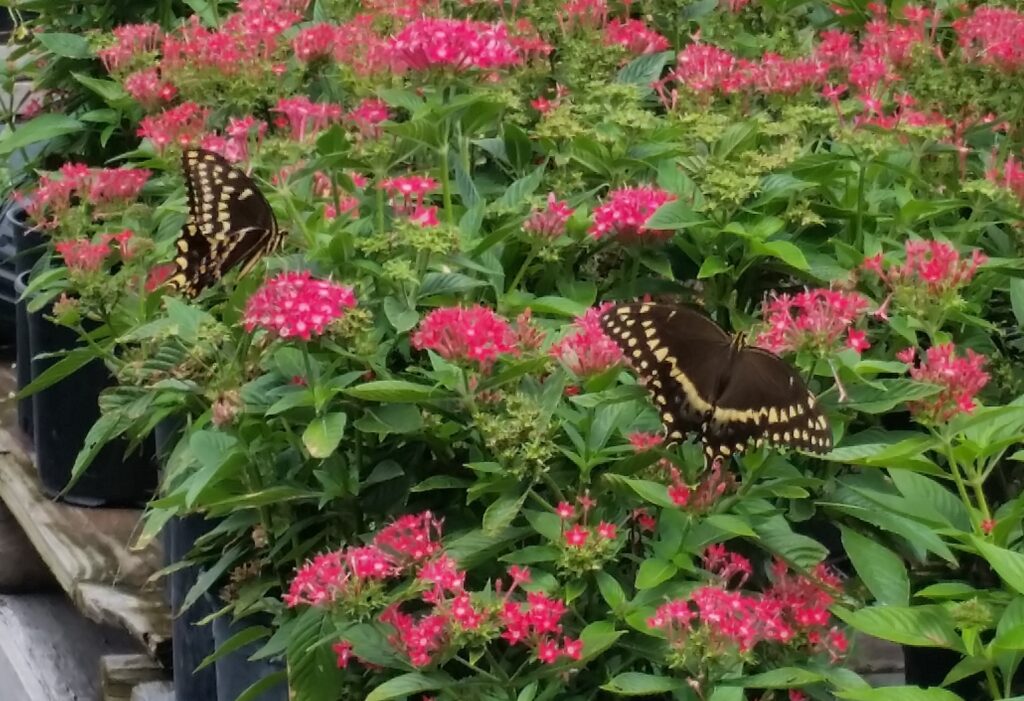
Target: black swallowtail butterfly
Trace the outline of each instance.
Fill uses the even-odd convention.
[[[630,365],[644,383],[658,409],[670,442],[676,442],[693,432],[701,438],[708,461],[742,452],[750,443],[760,446],[767,443],[821,454],[832,449],[832,434],[827,420],[817,407],[815,400],[793,367],[769,351],[744,345],[741,337],[733,338],[711,320],[687,307],[647,303],[631,303],[613,307],[601,316],[602,330],[619,345]]]
[[[187,187],[188,217],[178,240],[173,272],[168,280],[169,285],[190,297],[198,295],[202,290],[215,283],[231,268],[241,264],[242,275],[247,273],[263,256],[273,252],[283,243],[286,233],[279,229],[271,207],[255,182],[218,154],[200,149],[191,149],[183,152],[182,163]]]

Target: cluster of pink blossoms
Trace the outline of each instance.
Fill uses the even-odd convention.
[[[494,313],[491,309],[478,305],[470,307],[453,307],[436,309],[428,314],[420,323],[411,338],[412,347],[420,350],[429,349],[446,359],[476,364],[482,372],[487,373],[501,355],[518,353],[517,336],[508,321]]]
[[[223,133],[213,133],[205,135],[199,144],[202,148],[219,154],[229,161],[237,163],[250,160],[250,141],[254,135],[258,147],[266,133],[267,123],[250,115],[243,118],[231,118]]]
[[[784,294],[776,296],[766,302],[762,311],[765,329],[755,340],[756,345],[776,353],[808,350],[823,356],[837,352],[840,341],[847,347],[860,352],[870,347],[865,333],[855,328],[855,324],[865,316],[872,303],[859,293],[825,289],[813,289],[793,295]]]
[[[924,354],[919,363],[915,364],[917,353],[912,347],[897,354],[898,359],[908,365],[911,377],[916,381],[936,385],[942,389],[936,394],[927,398],[907,403],[911,413],[920,420],[930,423],[945,423],[960,414],[971,413],[975,407],[975,397],[989,381],[989,374],[984,371],[985,357],[969,349],[964,357],[959,356],[952,342],[931,347]]]
[[[953,26],[957,33],[957,40],[963,54],[969,59],[980,63],[994,66],[1005,71],[1016,71],[1024,67],[1024,46],[1021,42],[1021,37],[1024,32],[1024,14],[1008,8],[989,7],[982,4],[975,9],[973,14],[954,21]]]
[[[522,226],[526,233],[540,240],[553,241],[565,233],[566,223],[573,214],[575,210],[568,206],[568,202],[557,199],[554,193],[549,193],[545,209],[534,209],[529,215]]]
[[[113,30],[114,42],[111,46],[101,49],[97,53],[108,72],[112,73],[122,70],[125,66],[129,65],[142,55],[151,53],[157,50],[163,35],[161,27],[154,23],[121,25]]]
[[[126,229],[116,233],[102,235],[99,241],[95,243],[88,239],[79,239],[60,241],[55,244],[55,249],[62,257],[66,265],[72,273],[87,273],[99,270],[109,254],[114,250],[110,245],[113,244],[123,260],[130,260],[132,252],[128,245],[134,234],[131,230]]]
[[[137,130],[137,135],[150,140],[159,152],[163,152],[170,146],[183,147],[199,142],[205,130],[209,116],[209,110],[192,102],[186,102],[177,106],[142,119]]]
[[[282,273],[269,280],[250,297],[246,304],[244,315],[244,324],[247,332],[259,327],[282,338],[298,338],[305,340],[321,335],[333,321],[342,317],[346,309],[356,306],[356,300],[351,288],[331,281],[313,278],[309,271]]]
[[[299,142],[307,141],[334,123],[340,122],[344,113],[343,108],[339,105],[331,103],[316,103],[304,96],[280,99],[272,111],[277,112],[280,116],[276,125],[282,128],[288,128],[290,132],[290,138]]]
[[[151,172],[144,169],[122,168],[111,169],[103,168],[90,168],[82,164],[66,163],[58,171],[59,177],[41,176],[32,195],[26,198],[26,211],[35,224],[43,228],[52,228],[57,225],[59,217],[77,203],[88,203],[97,213],[123,207],[127,203],[136,200],[149,178]]]
[[[470,20],[424,18],[410,22],[389,41],[396,65],[414,71],[427,71],[437,69],[445,69],[459,71],[474,70],[493,71],[521,63],[522,59],[509,39],[507,27],[502,23],[488,23]]]
[[[409,175],[387,178],[381,181],[379,187],[389,196],[391,205],[396,215],[405,216],[423,225],[438,225],[436,207],[425,205],[425,199],[427,195],[437,190],[439,182],[428,176]]]
[[[582,316],[577,318],[572,327],[572,331],[550,347],[550,355],[562,362],[575,376],[584,378],[602,373],[619,364],[624,360],[622,352],[616,343],[605,334],[600,325],[600,316],[614,305],[610,303],[606,303],[590,309]]]
[[[618,536],[617,526],[613,523],[606,521],[600,521],[595,527],[587,524],[589,514],[597,506],[597,502],[589,496],[589,493],[585,493],[577,498],[579,513],[573,504],[565,501],[559,503],[556,508],[556,514],[564,524],[575,521],[574,525],[563,532],[564,545],[570,548],[579,550],[586,547],[589,542],[595,544],[598,550],[608,551],[604,546],[610,546],[614,544]]]
[[[672,236],[672,231],[651,230],[645,225],[659,207],[676,199],[672,194],[652,186],[619,188],[610,192],[607,199],[595,209],[593,223],[588,232],[595,240],[611,235],[621,242],[628,243],[657,242]]]
[[[146,109],[153,109],[173,100],[177,94],[177,90],[174,85],[161,79],[159,71],[155,68],[145,68],[130,74],[124,80],[124,87],[126,91],[130,95]]]
[[[882,253],[864,260],[862,268],[879,276],[890,290],[909,288],[920,290],[925,297],[944,298],[968,285],[979,268],[987,259],[984,253],[976,249],[971,252],[970,258],[962,258],[958,251],[948,244],[934,240],[908,240],[904,246],[906,257],[902,265],[892,265],[884,267]]]
[[[728,589],[726,583],[698,588],[688,597],[671,601],[661,606],[647,622],[650,628],[663,631],[675,653],[686,656],[726,655],[731,650],[745,655],[761,643],[803,648],[813,652],[827,652],[834,663],[844,655],[848,647],[847,639],[841,630],[830,626],[829,607],[835,599],[826,589],[839,589],[839,579],[821,564],[815,569],[813,578],[792,574],[784,563],[778,562],[773,566],[775,582],[763,594],[748,594]],[[705,557],[705,562],[722,563],[743,576],[749,569],[749,562],[737,555],[727,555],[720,551]]]
[[[516,566],[508,568],[509,581],[496,580],[494,587],[500,598],[493,604],[479,604],[465,587],[466,574],[441,547],[442,524],[429,512],[401,517],[380,531],[368,546],[343,550],[318,556],[298,569],[283,600],[290,607],[305,605],[329,608],[359,606],[362,612],[384,605],[386,598],[385,584],[406,576],[414,579],[414,586],[404,588],[419,598],[419,607],[428,606],[426,613],[411,614],[402,610],[402,602],[393,602],[382,609],[376,620],[394,628],[388,642],[417,668],[429,665],[448,648],[462,645],[470,633],[477,645],[481,636],[499,636],[510,644],[529,647],[538,661],[550,664],[562,658],[578,660],[582,657],[582,642],[562,635],[561,619],[567,611],[564,603],[539,593],[528,593],[524,603],[512,596],[521,585],[530,582],[530,570]],[[351,641],[343,640],[333,646],[338,666],[344,668],[356,659]]]
[[[607,45],[614,45],[623,46],[631,56],[635,56],[666,51],[670,45],[666,38],[646,25],[643,21],[634,19],[621,20],[613,19],[604,28],[603,42]]]

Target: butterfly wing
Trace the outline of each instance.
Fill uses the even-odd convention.
[[[724,388],[712,412],[703,436],[708,457],[725,456],[742,451],[750,443],[764,442],[816,453],[827,453],[832,447],[832,434],[827,420],[817,406],[815,400],[794,368],[776,355],[757,347],[744,347],[736,355],[731,365]]]
[[[188,206],[188,217],[178,240],[174,271],[169,279],[170,284],[192,297],[221,278],[226,271],[239,264],[245,273],[263,256],[275,250],[283,242],[284,232],[280,231],[269,203],[252,180],[218,154],[200,149],[184,151],[182,162],[186,183]]]
[[[644,383],[658,409],[669,440],[673,442],[683,439],[687,433],[700,431],[715,406],[716,394],[727,369],[731,339],[726,333],[707,317],[686,307],[645,303],[631,303],[614,307],[601,316],[602,329],[621,349],[630,365]]]

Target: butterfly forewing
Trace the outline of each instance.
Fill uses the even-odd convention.
[[[668,438],[672,442],[681,440],[690,432],[699,431],[713,409],[716,392],[726,373],[730,339],[717,325],[702,315],[685,307],[645,303],[618,305],[601,316],[602,329],[619,346],[630,365],[644,383],[658,410]]]
[[[177,244],[174,271],[169,282],[189,296],[194,296],[221,278],[226,271],[237,265],[248,271],[264,254],[273,252],[282,243],[283,233],[279,231],[271,206],[252,180],[218,154],[199,149],[184,151],[182,159],[188,198],[188,216]]]
[[[831,449],[832,437],[828,422],[817,406],[814,398],[791,365],[768,351],[753,347],[746,347],[739,350],[732,362],[726,383],[713,411],[703,437],[710,455],[727,455],[744,450],[749,443],[768,443],[816,453],[825,453]]]

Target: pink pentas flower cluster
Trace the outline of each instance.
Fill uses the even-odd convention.
[[[376,98],[365,98],[345,115],[347,121],[351,122],[355,126],[362,137],[369,138],[379,138],[382,132],[380,125],[392,117],[389,107],[384,101]]]
[[[534,209],[528,216],[523,225],[524,231],[531,236],[543,241],[553,241],[565,233],[567,223],[575,210],[568,206],[568,202],[557,199],[554,193],[549,193],[545,209]]]
[[[579,640],[561,636],[562,630],[561,620],[567,611],[565,603],[536,592],[529,592],[525,603],[507,600],[500,613],[500,621],[504,628],[501,637],[513,645],[528,645],[534,649],[537,660],[546,664],[553,664],[561,658],[579,660],[582,656],[582,644]]]
[[[416,514],[409,514],[400,517],[379,531],[374,538],[374,544],[404,564],[423,562],[437,553],[441,547],[442,521],[429,511]]]
[[[769,299],[764,305],[762,311],[765,330],[756,337],[755,344],[774,353],[808,351],[827,356],[840,350],[840,344],[860,352],[870,347],[865,333],[854,327],[868,312],[872,302],[859,293],[825,289],[813,289],[793,295],[782,294]]]
[[[742,59],[723,49],[695,41],[679,52],[674,70],[658,86],[662,100],[670,106],[677,104],[678,94],[671,91],[669,85],[681,87],[694,94],[703,95],[717,94],[728,95],[746,90],[767,94],[793,95],[806,88],[823,85],[828,75],[829,65],[819,58],[787,58],[769,52],[756,61]]]
[[[104,240],[94,243],[88,239],[76,239],[57,242],[55,246],[56,251],[60,254],[69,270],[76,273],[86,273],[98,271],[106,258],[110,254],[111,249],[108,241]]]
[[[330,606],[342,600],[353,600],[366,594],[367,588],[397,575],[401,570],[387,553],[373,546],[348,548],[318,555],[298,569],[289,586],[289,591],[281,597],[288,607],[303,605],[322,607]]]
[[[344,315],[345,310],[356,306],[356,300],[351,288],[331,281],[314,278],[309,271],[282,273],[269,280],[248,299],[244,313],[244,327],[250,332],[259,327],[283,339],[294,338],[308,340],[315,336],[322,335],[330,324]]]
[[[721,584],[742,587],[753,572],[752,564],[748,559],[737,553],[727,550],[723,544],[716,544],[706,548],[702,556],[702,565],[704,569],[716,577]]]
[[[578,28],[594,30],[603,26],[608,22],[609,12],[607,0],[565,0],[558,17],[561,30],[566,33]]]
[[[940,388],[938,394],[908,403],[908,408],[917,419],[929,423],[945,423],[959,415],[972,413],[976,406],[975,397],[986,385],[991,376],[984,370],[986,358],[969,349],[964,357],[959,355],[954,344],[947,343],[930,347],[916,363],[917,351],[910,347],[897,355],[898,359],[908,365],[911,377],[916,381],[935,385]]]
[[[159,46],[163,33],[161,27],[154,23],[123,25],[114,29],[113,34],[114,41],[111,46],[101,49],[97,53],[107,71],[111,73],[115,73],[134,63],[135,59],[141,55],[155,52]]]
[[[881,253],[866,259],[862,265],[864,270],[874,274],[891,289],[906,288],[918,288],[928,296],[945,297],[969,284],[980,266],[988,259],[980,250],[974,249],[968,258],[962,257],[958,250],[950,244],[940,241],[908,240],[905,244],[905,261],[901,264],[893,264],[886,267]]]
[[[343,108],[339,105],[331,103],[317,103],[304,96],[280,99],[272,110],[280,115],[277,126],[288,129],[290,138],[299,142],[304,142],[314,137],[332,124],[340,122],[344,113]]]
[[[953,21],[953,26],[957,33],[957,40],[962,52],[968,59],[1006,71],[1017,71],[1024,67],[1024,46],[1021,41],[1021,37],[1024,33],[1024,14],[1009,8],[1001,7],[992,7],[982,4],[969,15]]]
[[[409,175],[387,178],[380,181],[379,186],[387,195],[396,215],[403,216],[412,216],[425,209],[425,199],[427,195],[437,190],[439,184],[437,180],[428,176]]]
[[[488,372],[500,356],[518,353],[516,334],[509,322],[481,304],[468,307],[450,307],[437,309],[429,313],[420,323],[410,339],[413,347],[420,350],[429,349],[446,359],[459,361],[477,365],[481,372]]]
[[[509,39],[507,27],[502,23],[488,23],[470,20],[424,18],[412,21],[389,41],[395,62],[399,66],[412,71],[447,70],[461,71],[474,70],[493,71],[518,64],[523,60]]]
[[[600,317],[613,304],[608,303],[589,309],[582,316],[577,318],[568,334],[551,346],[550,354],[561,362],[570,372],[579,377],[588,377],[602,373],[622,363],[624,359],[622,352],[616,343],[605,334],[600,325]]]
[[[848,644],[842,631],[830,625],[829,607],[835,599],[826,589],[837,589],[839,584],[835,576],[822,566],[817,567],[812,578],[789,573],[785,564],[777,563],[773,568],[776,582],[762,594],[752,594],[731,590],[724,584],[700,587],[687,597],[670,601],[658,608],[647,621],[648,627],[664,632],[677,659],[713,655],[726,655],[731,651],[749,655],[757,645],[772,645],[825,653],[835,662],[845,654]],[[721,552],[716,552],[715,557],[731,563],[735,559]],[[743,557],[735,562],[746,562]]]
[[[229,123],[222,133],[213,133],[205,135],[199,144],[202,148],[219,154],[229,161],[236,163],[248,161],[250,157],[250,146],[254,137],[257,147],[262,142],[267,130],[267,123],[250,115],[242,118],[230,118]]]
[[[177,94],[177,90],[174,85],[162,79],[157,68],[145,68],[132,73],[124,78],[124,88],[143,108],[150,110],[159,107],[175,98]]]
[[[1008,190],[1019,200],[1024,202],[1024,164],[1017,156],[1010,155],[1001,165],[994,161],[986,171],[986,179],[998,186]]]
[[[603,28],[603,40],[606,45],[617,45],[625,48],[628,54],[632,56],[662,52],[669,48],[668,40],[641,20],[631,19],[624,20],[613,19]]]
[[[30,196],[25,197],[28,216],[39,227],[51,229],[59,224],[60,217],[77,204],[89,205],[95,215],[122,208],[125,204],[135,201],[150,177],[150,171],[144,169],[124,168],[90,168],[82,164],[66,163],[60,168],[56,177],[45,175],[40,178],[36,188]]]
[[[606,200],[595,209],[593,223],[587,232],[597,240],[611,235],[622,243],[638,243],[662,241],[671,236],[673,232],[654,230],[647,227],[647,222],[659,207],[676,199],[672,194],[652,186],[626,187],[611,191]]]
[[[143,118],[137,130],[137,136],[150,140],[159,152],[163,153],[167,148],[173,146],[182,148],[199,142],[206,129],[209,110],[193,102],[186,102],[162,112]]]
[[[635,453],[641,453],[649,451],[660,446],[664,443],[664,436],[658,433],[634,432],[628,435],[628,439]]]

